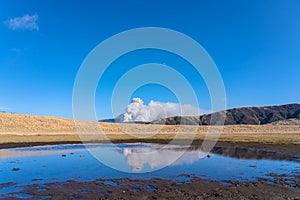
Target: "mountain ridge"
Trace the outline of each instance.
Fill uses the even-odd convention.
[[[153,124],[157,124],[176,125],[180,124],[191,125],[210,125],[211,115],[226,114],[224,125],[248,124],[249,125],[261,125],[283,120],[294,119],[292,118],[299,119],[300,117],[300,104],[294,103],[293,104],[289,104],[274,106],[247,107],[235,108],[229,109],[225,111],[221,111],[209,114],[205,114],[200,116],[193,117],[189,116],[176,116],[164,118],[156,120],[148,123]]]

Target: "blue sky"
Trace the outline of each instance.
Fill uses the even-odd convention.
[[[228,107],[271,105],[300,102],[299,84],[300,64],[300,1],[296,0],[232,1],[162,1],[158,0],[146,1],[62,1],[2,0],[0,9],[0,109],[18,113],[72,117],[72,95],[74,80],[82,62],[91,50],[102,41],[117,33],[133,28],[144,27],[162,27],[179,31],[193,38],[203,46],[214,60],[222,76],[226,90]],[[210,110],[210,101],[205,84],[194,72],[186,62],[165,52],[148,50],[150,51],[137,52],[124,56],[111,65],[103,78],[103,86],[98,88],[96,96],[96,106],[99,118],[111,117],[109,100],[113,86],[123,72],[138,64],[150,62],[165,63],[179,69],[190,81],[197,93],[202,109]],[[155,85],[148,85],[134,92],[133,97],[141,97],[147,103],[151,100],[166,102],[170,101],[176,102],[175,96],[165,88]]]

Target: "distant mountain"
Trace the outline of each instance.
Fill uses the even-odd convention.
[[[300,119],[300,104],[289,104],[285,105],[275,106],[253,107],[247,107],[230,109],[225,111],[221,111],[214,114],[226,114],[226,117],[224,125],[247,124],[254,124],[252,125],[265,124],[270,123],[282,120],[293,119]],[[212,114],[205,114],[198,117],[192,117],[188,116],[186,117],[182,117],[178,116],[165,118],[157,120],[150,122],[152,124],[161,124],[174,125],[178,124],[195,125],[209,125]]]
[[[115,123],[119,123],[115,120],[117,119],[111,118],[113,119],[108,119],[98,120],[98,122],[102,122]]]
[[[146,122],[142,121],[126,122],[124,122],[124,114],[121,114],[115,118],[109,119],[98,120],[98,122],[102,122],[117,123],[128,123],[133,124],[131,123],[139,124],[143,124]]]
[[[149,124],[158,124],[175,125],[183,124],[188,125],[199,125],[200,119],[199,121],[199,116],[174,116],[172,117],[163,118],[150,122],[146,123]]]
[[[117,118],[108,119],[98,120],[98,122],[102,122],[117,123],[122,123],[124,118],[124,114],[122,114],[116,117]]]

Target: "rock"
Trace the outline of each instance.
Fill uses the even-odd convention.
[[[19,171],[21,169],[19,168],[13,168],[12,171]]]
[[[270,173],[268,174],[267,175],[267,176],[276,177],[280,176],[279,175],[275,173]]]

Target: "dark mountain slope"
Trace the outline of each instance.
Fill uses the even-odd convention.
[[[217,113],[218,114],[226,113],[225,125],[246,124],[264,124],[271,123],[276,121],[290,119],[295,118],[300,119],[300,104],[288,104],[286,105],[275,106],[253,107],[247,107],[230,109],[226,111],[222,111]],[[202,125],[209,125],[212,114],[206,114],[199,117],[170,117],[153,121],[152,124],[163,124],[174,125],[178,124],[197,125],[197,124]]]

